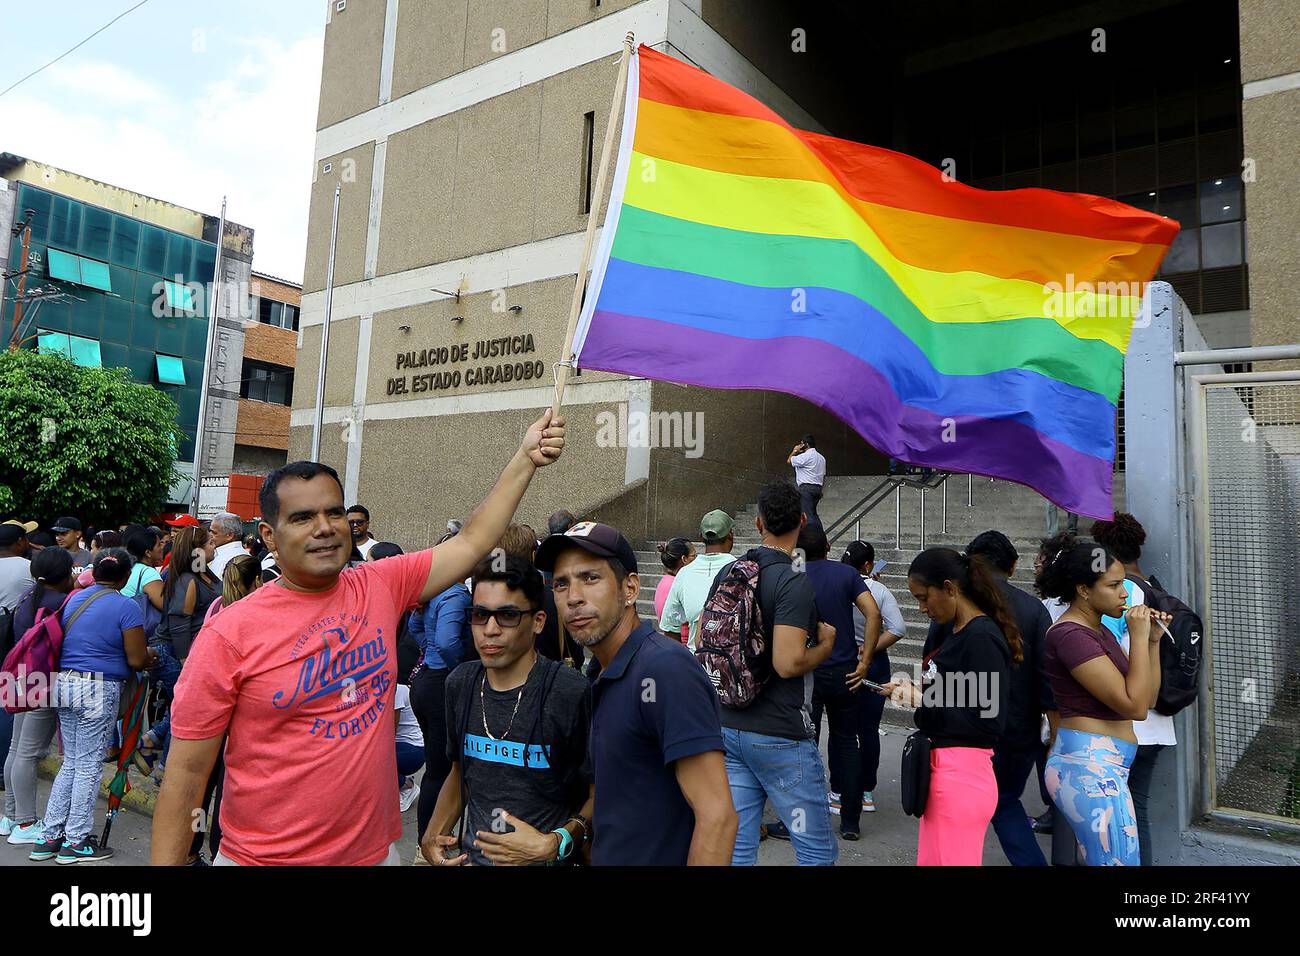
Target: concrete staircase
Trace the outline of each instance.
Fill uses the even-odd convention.
[[[1045,499],[1026,487],[1005,481],[957,476],[947,481],[947,531],[943,530],[943,490],[925,492],[925,547],[945,546],[961,550],[980,532],[996,528],[1009,536],[1021,556],[1011,583],[1033,593],[1033,562],[1046,527]],[[830,559],[838,560],[848,542],[859,536],[875,545],[877,559],[889,562],[880,577],[898,601],[909,630],[889,651],[892,672],[905,672],[915,680],[929,623],[907,590],[906,569],[921,547],[921,492],[905,487],[900,495],[897,524],[901,524],[901,549],[896,538],[895,500],[893,494],[862,519],[859,535],[852,524],[831,546]],[[817,512],[827,528],[881,480],[881,476],[829,477]],[[637,608],[643,619],[654,619],[654,591],[665,572],[656,550],[650,544],[637,552],[642,589]],[[736,523],[734,554],[739,555],[760,543],[755,524],[757,505],[750,505],[734,516]],[[883,722],[901,729],[913,727],[910,713],[887,705]],[[1116,475],[1115,507],[1123,507],[1123,476]],[[698,526],[681,528],[682,536],[698,537]],[[1086,535],[1092,520],[1080,518],[1080,533]],[[1060,511],[1059,526],[1064,531],[1068,516]],[[703,551],[703,544],[696,540],[697,551]]]

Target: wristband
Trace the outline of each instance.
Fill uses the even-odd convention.
[[[557,856],[555,863],[565,860],[570,854],[573,848],[573,840],[571,835],[566,828],[561,827],[553,831],[560,839]]]

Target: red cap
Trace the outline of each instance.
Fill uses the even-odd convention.
[[[187,514],[183,514],[174,519],[167,520],[165,523],[173,527],[197,527],[201,525],[198,519],[191,515]]]

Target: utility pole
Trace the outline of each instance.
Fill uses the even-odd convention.
[[[202,480],[204,447],[208,437],[206,425],[210,398],[209,393],[214,344],[216,339],[218,320],[218,304],[221,284],[224,248],[224,232],[226,221],[227,199],[223,197],[222,208],[217,236],[217,251],[209,298],[208,330],[200,395],[199,415],[196,429],[193,480],[189,514],[196,515]]]
[[[334,280],[334,271],[338,220],[341,192],[341,183],[336,186],[333,203],[330,244],[327,268],[320,362],[319,364],[310,457],[311,461],[319,461],[324,409],[324,401]]]
[[[26,291],[26,280],[29,269],[28,260],[30,246],[31,226],[34,215],[34,209],[26,209],[25,214],[25,220],[22,229],[23,237],[20,270],[18,274],[18,280],[14,310],[10,334],[9,349],[14,352],[19,348],[18,339],[18,331],[20,327]],[[15,233],[19,230],[15,228]]]

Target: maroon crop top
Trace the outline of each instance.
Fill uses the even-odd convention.
[[[1105,628],[1097,631],[1075,622],[1060,621],[1047,631],[1043,668],[1051,687],[1061,717],[1084,717],[1110,721],[1119,721],[1128,719],[1099,701],[1070,674],[1072,669],[1090,660],[1104,655],[1110,658],[1122,675],[1127,676],[1129,663],[1128,658],[1111,632]]]

